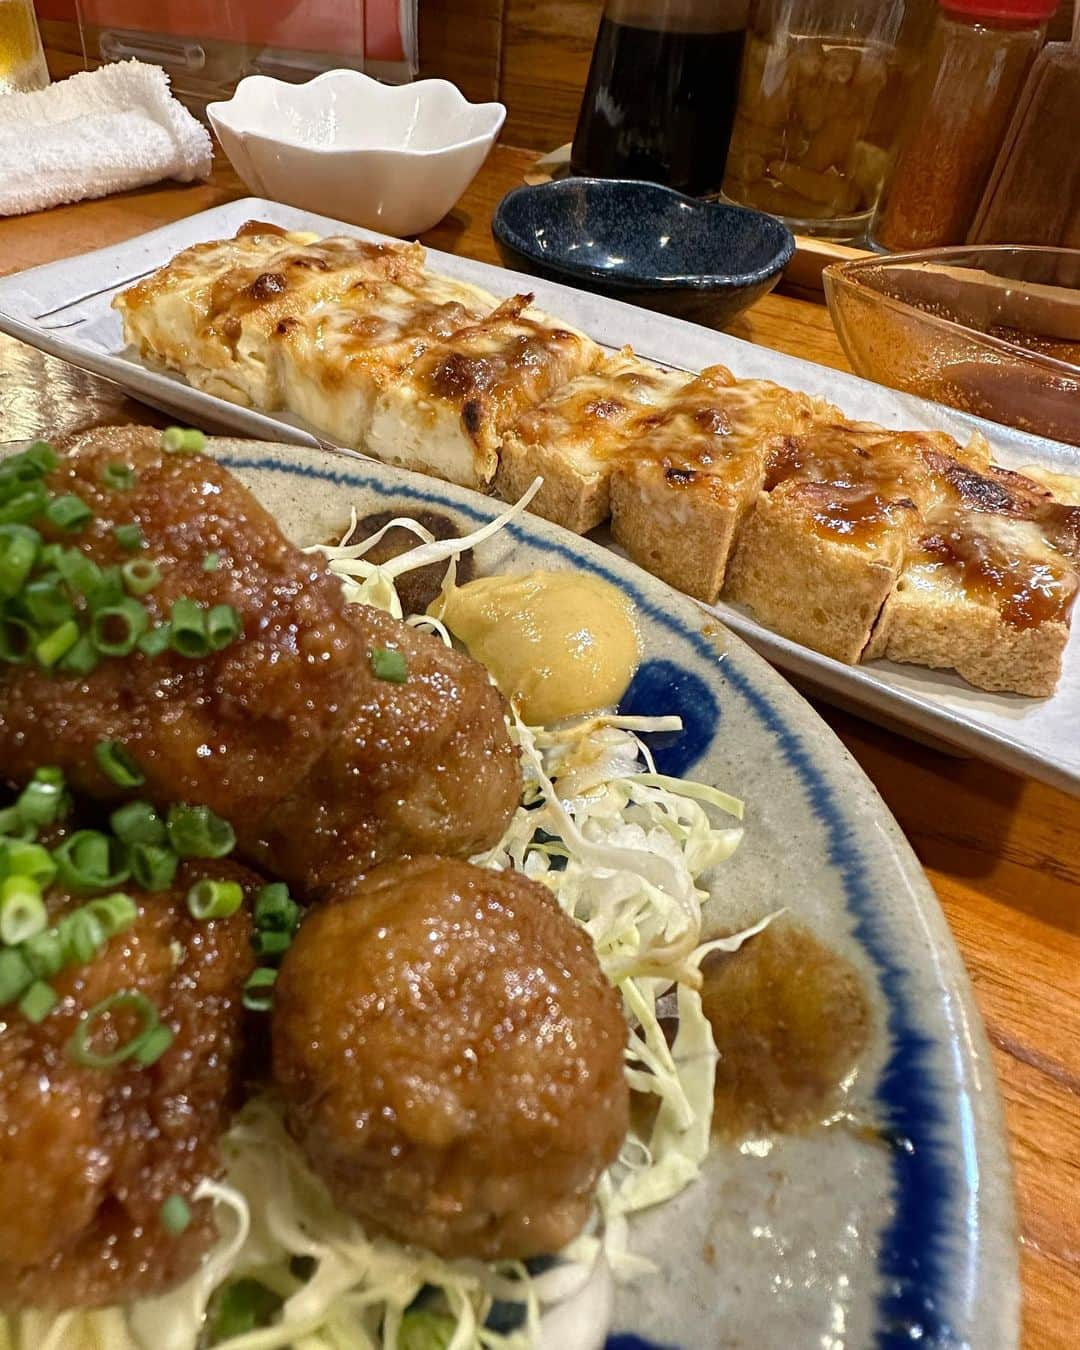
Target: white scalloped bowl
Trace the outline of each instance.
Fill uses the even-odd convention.
[[[255,194],[392,235],[415,235],[433,226],[452,208],[482,165],[505,119],[506,109],[501,103],[472,104],[448,81],[435,79],[397,86],[385,85],[355,70],[329,71],[300,86],[260,75],[242,79],[231,100],[209,104],[207,111],[218,139],[240,177]]]

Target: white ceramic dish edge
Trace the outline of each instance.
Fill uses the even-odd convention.
[[[333,209],[349,222],[398,236],[419,233],[445,216],[475,176],[501,129],[507,111],[502,103],[471,104],[451,82],[436,79],[396,86],[386,85],[355,70],[331,70],[300,86],[261,75],[242,79],[230,100],[208,104],[209,119],[234,168],[251,190],[304,209]]]

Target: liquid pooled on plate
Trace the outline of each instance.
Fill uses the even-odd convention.
[[[703,965],[702,1005],[713,1029],[719,1057],[715,1082],[714,1130],[727,1137],[740,1138],[808,1127],[822,1122],[839,1107],[872,1035],[872,1015],[859,971],[798,923],[781,917],[734,953],[716,953]]]

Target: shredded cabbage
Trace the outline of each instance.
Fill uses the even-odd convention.
[[[450,1262],[367,1234],[337,1208],[286,1132],[270,1097],[256,1097],[240,1112],[224,1139],[225,1181],[203,1183],[198,1196],[214,1200],[222,1236],[196,1275],[167,1295],[119,1308],[49,1317],[33,1311],[0,1319],[0,1350],[197,1350],[207,1343],[207,1312],[216,1290],[241,1278],[255,1278],[283,1301],[273,1324],[216,1343],[228,1350],[511,1350],[544,1344],[583,1350],[603,1340],[605,1281],[645,1276],[654,1266],[630,1250],[628,1215],[671,1198],[695,1180],[708,1150],[716,1049],[699,994],[702,960],[713,949],[733,950],[770,920],[727,938],[703,940],[704,875],[727,859],[741,840],[742,802],[716,788],[659,774],[639,733],[681,730],[678,717],[622,717],[612,712],[556,728],[529,728],[515,714],[509,731],[521,750],[525,780],[522,802],[499,845],[472,861],[497,870],[515,868],[548,887],[564,910],[589,933],[603,969],[621,993],[630,1029],[625,1071],[632,1090],[657,1099],[648,1129],[632,1129],[616,1165],[602,1178],[591,1224],[546,1272],[531,1275],[521,1263]],[[402,618],[395,580],[408,570],[447,559],[447,587],[454,586],[456,558],[522,514],[540,482],[503,515],[462,539],[439,541],[414,520],[398,518],[358,545],[319,547],[352,602],[371,604]],[[396,526],[417,535],[417,547],[379,566],[363,555]],[[495,1303],[516,1305],[518,1327],[503,1333],[484,1325]],[[426,615],[406,620],[452,642],[444,625]],[[678,1028],[670,1043],[662,1022],[674,1004]],[[541,1328],[545,1309],[550,1310],[549,1340]]]

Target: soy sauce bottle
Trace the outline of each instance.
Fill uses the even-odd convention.
[[[572,170],[583,175],[645,179],[698,195],[720,190],[736,103],[749,0],[606,0],[572,148]]]

